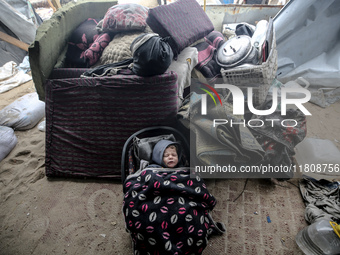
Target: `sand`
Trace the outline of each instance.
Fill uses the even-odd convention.
[[[124,227],[124,221],[121,209],[123,199],[121,182],[73,179],[46,179],[44,163],[45,155],[45,134],[35,127],[27,131],[15,131],[18,143],[8,156],[0,162],[0,254],[12,255],[17,254],[78,254],[82,255],[93,254],[132,254],[130,238]],[[278,254],[300,254],[295,243],[294,238],[298,231],[306,225],[303,219],[304,211],[304,206],[298,189],[291,184],[285,183],[281,186],[276,185],[259,180],[252,180],[248,185],[244,194],[234,203],[233,199],[242,191],[244,180],[209,180],[208,185],[212,194],[216,196],[218,204],[213,216],[227,225],[229,232],[222,237],[216,237],[209,244],[204,254],[258,254],[264,254],[275,249]],[[340,101],[324,109],[309,103],[306,107],[314,114],[307,118],[308,137],[330,139],[339,148],[340,135],[339,130]],[[35,91],[33,81],[27,83],[0,95],[0,110],[21,96]],[[272,219],[272,224],[268,225],[265,217],[268,213]],[[281,242],[285,236],[286,243]]]

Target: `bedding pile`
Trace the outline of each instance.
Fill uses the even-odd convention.
[[[126,228],[130,234],[133,241],[134,250],[135,254],[201,254],[207,245],[208,239],[212,234],[223,234],[225,231],[224,225],[213,220],[210,214],[216,204],[216,199],[209,192],[203,180],[197,175],[195,179],[190,176],[190,170],[183,168],[172,169],[166,168],[159,169],[151,168],[147,168],[128,176],[123,186],[124,198],[123,213],[125,218]]]
[[[153,75],[155,73],[141,72],[137,72],[140,68],[133,68],[134,65],[142,65],[141,59],[146,57],[139,52],[134,53],[133,45],[136,40],[142,36],[148,37],[151,34],[157,34],[168,46],[164,44],[158,54],[154,54],[152,61],[148,61],[146,65],[153,65],[157,70],[157,74],[161,74],[167,71],[174,71],[173,69],[161,68],[158,63],[166,63],[166,67],[170,67],[172,63],[184,58],[182,52],[187,52],[187,50],[194,47],[199,50],[186,59],[189,68],[184,67],[186,73],[181,72],[181,76],[178,80],[185,80],[186,84],[180,83],[179,92],[179,99],[183,100],[184,88],[189,87],[190,83],[191,73],[195,69],[208,79],[220,77],[219,67],[214,60],[217,48],[223,40],[222,34],[214,30],[213,24],[196,0],[179,0],[171,4],[158,6],[151,9],[135,3],[127,3],[115,5],[108,9],[104,17],[100,20],[92,18],[88,18],[77,27],[73,32],[68,42],[66,57],[61,67],[72,68],[95,68],[102,65],[112,64],[134,58],[134,64],[129,67],[135,74],[143,76]],[[221,36],[219,39],[214,41],[211,37],[216,35]],[[212,51],[208,57],[206,51]],[[165,56],[172,61],[165,61]],[[170,46],[170,51],[166,48]],[[178,71],[178,67],[173,67]],[[186,58],[187,53],[183,54]],[[150,51],[155,50],[153,47]],[[135,61],[139,58],[139,62]]]
[[[78,25],[69,38],[65,55],[54,70],[54,74],[59,68],[65,71],[69,68],[74,69],[86,68],[83,73],[94,73],[98,74],[98,70],[103,70],[109,65],[118,66],[122,63],[131,63],[123,66],[127,69],[140,76],[160,75],[166,72],[176,72],[178,76],[178,109],[181,105],[185,96],[185,88],[190,87],[194,71],[210,82],[221,76],[220,69],[215,60],[217,48],[224,42],[223,35],[215,30],[211,21],[196,0],[179,0],[171,4],[158,6],[151,9],[135,3],[122,3],[110,7],[102,19],[88,18]],[[102,76],[119,74],[116,72],[105,72],[98,76]],[[150,43],[158,37],[157,43]],[[140,68],[144,66],[149,68]]]

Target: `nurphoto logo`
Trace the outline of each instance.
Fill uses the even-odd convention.
[[[309,90],[304,88],[281,88],[281,115],[286,115],[287,104],[293,104],[298,108],[306,115],[311,115],[311,113],[302,105],[311,99],[311,94]],[[233,99],[233,115],[244,115],[244,99],[245,97],[242,90],[238,87],[234,85],[226,84],[215,84],[215,88],[220,89],[228,89],[232,93]],[[269,115],[273,113],[276,109],[278,104],[278,97],[277,93],[278,89],[273,87],[272,107],[270,109],[262,110],[255,109],[253,105],[253,90],[252,86],[247,88],[248,102],[248,107],[251,113],[258,115]],[[201,111],[202,115],[207,115],[207,95],[203,93],[201,103]],[[288,93],[301,93],[306,96],[303,98],[298,98],[291,99],[286,97]],[[203,84],[212,90],[218,98],[222,106],[222,103],[220,97],[214,88],[208,85]],[[201,89],[203,90],[212,97],[216,106],[216,101],[211,93],[205,89]]]
[[[311,115],[311,113],[302,105],[311,99],[311,94],[309,90],[304,88],[282,88],[281,90],[281,102],[280,100],[281,115],[284,116],[287,114],[287,105],[293,105],[300,110],[305,115]],[[222,107],[222,101],[216,89],[228,89],[232,95],[233,101],[232,103],[233,107],[233,115],[245,115],[245,96],[242,90],[238,86],[227,84],[215,84],[214,87],[206,84],[203,84],[213,92],[217,97]],[[247,121],[243,120],[236,122],[232,120],[222,119],[213,119],[213,127],[223,124],[228,124],[232,127],[234,125],[239,125],[248,126],[254,128],[259,127],[263,127],[265,123],[270,124],[273,128],[276,121],[280,121],[282,127],[294,127],[298,125],[297,121],[293,119],[285,119],[281,120],[268,118],[263,120],[259,119],[252,119]],[[272,98],[272,104],[270,109],[260,110],[255,108],[253,102],[253,87],[247,87],[247,104],[250,112],[255,115],[264,116],[268,116],[275,112],[278,106],[278,89],[273,87]],[[209,95],[213,100],[216,107],[217,103],[212,93],[204,88],[200,88],[207,93],[201,95],[201,115],[207,115],[207,95]],[[286,96],[292,93],[296,93],[304,95],[304,97],[298,98],[290,98]]]

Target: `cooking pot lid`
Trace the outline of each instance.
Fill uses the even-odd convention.
[[[223,67],[232,67],[237,65],[245,60],[251,52],[252,50],[251,39],[249,36],[245,35],[241,35],[232,38],[228,40],[219,47],[216,58],[218,64]]]

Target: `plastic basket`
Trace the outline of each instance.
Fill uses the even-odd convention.
[[[231,84],[239,87],[246,92],[248,87],[253,87],[253,104],[258,105],[262,104],[265,100],[268,93],[270,87],[276,75],[277,69],[277,54],[276,45],[275,34],[274,32],[271,50],[268,57],[267,61],[262,63],[261,65],[257,65],[244,67],[237,67],[229,69],[221,68],[221,74],[225,83]]]

